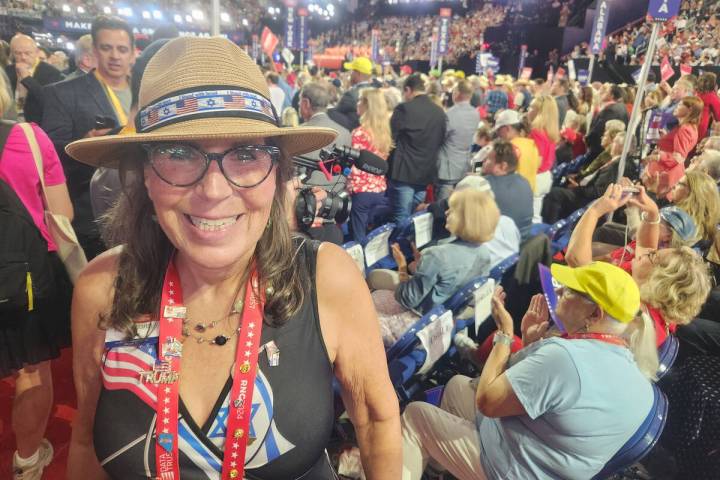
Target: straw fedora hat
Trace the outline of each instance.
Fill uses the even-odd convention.
[[[329,145],[338,134],[332,129],[304,127],[279,128],[279,113],[274,110],[265,78],[256,64],[243,50],[228,40],[220,37],[208,38],[180,37],[169,42],[156,53],[149,62],[142,78],[139,94],[139,109],[135,121],[135,132],[78,140],[65,147],[68,154],[79,161],[90,165],[117,168],[123,159],[141,158],[145,155],[140,145],[148,142],[169,141],[191,141],[215,139],[227,139],[241,141],[254,138],[266,138],[280,149],[286,157],[307,153]]]

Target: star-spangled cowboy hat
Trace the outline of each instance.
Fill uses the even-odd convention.
[[[136,132],[84,139],[73,142],[66,147],[67,153],[79,161],[90,165],[117,168],[122,160],[141,158],[145,155],[140,145],[150,142],[187,142],[200,140],[227,139],[240,141],[256,138],[264,138],[279,148],[286,157],[307,153],[329,145],[338,134],[332,129],[304,127],[284,128],[279,127],[279,113],[274,110],[265,78],[256,64],[243,50],[228,40],[220,37],[208,38],[180,37],[169,42],[152,57],[142,78],[139,94],[139,110],[134,122]]]

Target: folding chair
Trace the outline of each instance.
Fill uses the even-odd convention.
[[[366,273],[376,268],[388,268],[392,269],[397,267],[390,250],[390,244],[389,240],[396,226],[394,223],[389,223],[375,229],[368,233],[365,241],[362,245],[366,266]]]
[[[606,464],[605,467],[591,480],[603,480],[623,471],[644,458],[656,444],[660,437],[665,426],[669,404],[667,398],[657,385],[653,384],[654,401],[649,414],[636,432]]]

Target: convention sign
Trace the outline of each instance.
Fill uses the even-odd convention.
[[[379,37],[380,35],[380,31],[376,29],[372,29],[371,34],[371,58],[374,63],[378,63],[380,56],[380,41]]]
[[[43,18],[43,24],[44,28],[49,31],[62,32],[84,33],[88,33],[91,31],[92,23],[91,21],[85,21],[69,18]]]
[[[607,28],[610,9],[609,0],[600,0],[597,5],[594,23],[590,41],[591,53],[598,56],[603,50],[603,43]]]
[[[285,28],[285,46],[290,49],[296,48],[295,41],[295,34],[296,36],[295,27],[295,9],[293,5],[288,4],[287,8],[286,17]]]
[[[307,18],[309,14],[308,10],[303,7],[298,9],[299,24],[298,33],[299,42],[298,43],[297,48],[303,50],[307,50],[308,31],[308,27]]]
[[[648,7],[648,18],[655,22],[667,22],[678,15],[680,8],[681,0],[650,0]]]
[[[661,73],[661,78],[664,83],[676,74],[667,56],[665,56],[662,61],[660,69]]]
[[[452,10],[449,8],[440,8],[440,15],[441,19],[440,21],[438,41],[438,55],[445,55],[448,51],[448,47],[450,39],[450,18],[452,14]]]
[[[438,61],[438,36],[437,32],[433,32],[431,39],[430,63],[430,68],[433,69],[437,67]]]
[[[525,67],[525,64],[528,53],[527,54],[528,46],[524,43],[521,47],[519,65],[518,72],[522,72]]]
[[[578,81],[581,85],[585,86],[588,84],[589,78],[589,73],[587,69],[580,69],[579,68],[577,78],[578,76]]]

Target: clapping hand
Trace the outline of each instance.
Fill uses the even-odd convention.
[[[542,294],[537,294],[532,297],[529,308],[521,322],[521,328],[523,344],[526,346],[544,337],[549,327],[549,312],[546,300]]]
[[[498,286],[495,290],[491,300],[492,312],[492,316],[499,331],[512,336],[514,332],[514,327],[512,317],[506,309],[504,303],[506,295],[502,287]]]

